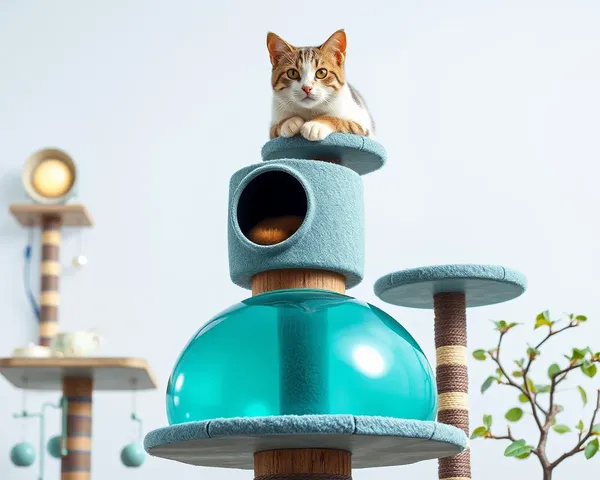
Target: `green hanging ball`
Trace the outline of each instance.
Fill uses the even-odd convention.
[[[57,435],[49,439],[47,443],[47,450],[50,456],[57,459],[62,457],[61,452],[61,439],[62,439],[61,435]]]
[[[10,453],[10,457],[11,461],[15,466],[20,467],[27,467],[31,466],[34,462],[36,457],[35,449],[31,444],[26,442],[22,442],[17,444],[13,446]]]
[[[122,449],[121,454],[121,460],[124,466],[129,467],[140,467],[144,463],[146,454],[142,445],[138,443],[132,443],[127,445]]]

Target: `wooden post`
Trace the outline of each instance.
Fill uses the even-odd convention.
[[[41,258],[41,281],[39,331],[39,344],[43,346],[50,346],[51,343],[58,330],[59,281],[61,271],[60,258],[60,252],[61,234],[60,229],[61,225],[61,221],[59,217],[50,216],[42,218],[42,228],[41,243],[42,247]]]
[[[281,289],[307,288],[322,289],[328,290],[344,294],[345,292],[345,280],[344,276],[338,273],[320,270],[300,269],[282,269],[262,272],[255,275],[252,279],[252,294],[255,295],[266,292]]]
[[[92,408],[93,378],[81,377],[79,378],[64,378],[63,383],[63,394],[67,402],[67,422],[66,445],[68,452],[66,456],[62,457],[61,466],[61,480],[90,480],[91,476],[92,430]]]
[[[255,480],[308,480],[312,479],[329,480],[351,480],[351,453],[343,450],[327,449],[283,449],[258,452],[254,454],[254,466]]]
[[[438,421],[447,424],[454,426],[464,431],[468,439],[469,433],[468,379],[466,353],[467,339],[466,314],[466,299],[464,293],[441,293],[434,296],[436,359],[437,357],[436,376],[438,395]],[[456,456],[438,459],[438,475],[440,480],[471,480],[470,450],[468,449]]]

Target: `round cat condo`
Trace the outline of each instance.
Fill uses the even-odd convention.
[[[22,183],[28,196],[37,203],[51,205],[61,204],[65,203],[74,197],[76,192],[77,168],[72,158],[62,150],[53,148],[37,151],[28,158],[22,172]]]

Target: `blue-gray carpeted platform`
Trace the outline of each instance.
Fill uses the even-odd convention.
[[[409,269],[388,274],[377,280],[374,285],[374,292],[381,300],[394,305],[414,308],[433,309],[433,296],[438,293],[465,293],[467,307],[476,307],[500,303],[511,300],[521,295],[526,290],[527,284],[526,278],[521,273],[501,266],[491,265],[458,264],[431,266]]]
[[[342,165],[352,169],[361,176],[377,170],[384,166],[387,154],[383,146],[377,142],[367,137],[350,134],[333,133],[323,140],[317,142],[307,140],[300,135],[288,138],[284,137],[279,137],[268,142],[262,147],[262,156],[264,161],[280,159],[327,159],[332,158],[339,159]]]
[[[298,448],[330,448],[352,451],[352,468],[363,468],[409,464],[425,460],[455,455],[467,448],[468,440],[464,432],[452,426],[431,421],[405,420],[386,417],[342,415],[280,416],[220,419],[175,425],[154,430],[145,437],[144,447],[150,455],[194,465],[246,469],[253,469],[253,453],[264,450]]]

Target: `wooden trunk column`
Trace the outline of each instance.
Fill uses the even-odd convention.
[[[47,217],[42,220],[42,226],[41,243],[42,247],[41,258],[41,282],[40,305],[39,332],[39,344],[45,346],[49,346],[57,332],[58,328],[59,281],[61,271],[60,260],[60,252],[61,234],[60,230],[61,224],[60,218],[54,217]]]
[[[93,379],[85,378],[65,378],[63,382],[63,394],[67,401],[67,421],[66,444],[68,452],[66,456],[62,457],[61,466],[61,480],[90,480],[91,476],[92,406]]]
[[[254,466],[255,480],[309,480],[313,479],[326,480],[351,480],[351,453],[343,450],[325,449],[282,449],[258,452],[254,456]]]
[[[436,359],[437,357],[436,375],[438,394],[438,421],[462,429],[469,438],[468,381],[466,354],[467,339],[466,318],[466,302],[465,295],[461,293],[441,293],[434,296]],[[440,480],[470,480],[471,476],[470,457],[470,450],[468,449],[458,455],[438,460],[438,472]]]
[[[345,293],[345,280],[344,276],[338,273],[320,270],[300,269],[283,269],[262,272],[255,275],[252,279],[252,295],[256,295],[274,290],[303,288],[320,289],[328,290],[343,294]]]

